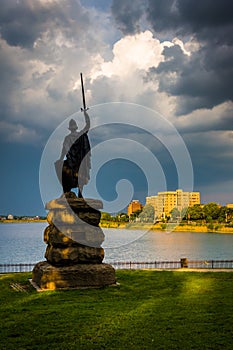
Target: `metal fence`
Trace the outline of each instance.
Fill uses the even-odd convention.
[[[21,264],[0,264],[0,272],[1,274],[5,273],[18,272],[31,272],[33,269],[35,265],[35,263],[27,263],[29,264],[23,263],[19,263]]]
[[[233,260],[190,260],[190,262],[187,258],[183,258],[178,261],[164,261],[142,262],[129,261],[123,262],[109,262],[115,269],[177,269],[181,268],[204,269],[233,269]],[[30,263],[26,264],[22,263],[20,264],[0,264],[0,274],[16,272],[31,272],[36,264],[34,263]]]
[[[181,265],[180,261],[164,261],[144,262],[133,262],[130,261],[126,262],[111,262],[111,265],[116,269],[160,269],[158,268],[164,269],[169,268],[173,269],[177,269],[181,267]]]
[[[233,269],[233,260],[193,260],[189,260],[185,258],[178,261],[165,261],[143,262],[130,262],[132,261],[124,262],[112,262],[111,265],[116,269],[177,269],[181,268],[204,269]]]
[[[189,262],[188,260],[188,268],[195,268],[202,269],[200,268],[215,269],[233,269],[233,260],[212,260],[198,261],[194,261],[190,260]]]

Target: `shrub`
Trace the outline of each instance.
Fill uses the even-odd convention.
[[[207,226],[207,227],[209,230],[213,230],[214,228],[214,227],[213,223],[209,223]]]
[[[165,230],[166,229],[166,225],[167,224],[163,223],[160,225],[162,230]]]

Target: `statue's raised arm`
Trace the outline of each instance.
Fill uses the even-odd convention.
[[[81,133],[87,133],[89,131],[90,127],[90,118],[86,110],[82,111],[84,112],[85,122],[86,123],[84,128],[82,129]]]

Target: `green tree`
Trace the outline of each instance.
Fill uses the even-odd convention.
[[[182,208],[181,213],[181,219],[187,219],[188,208],[186,207],[184,208]]]
[[[117,221],[124,222],[128,222],[129,220],[129,216],[125,213],[119,213],[117,216]]]
[[[144,206],[142,211],[139,216],[141,221],[148,222],[153,222],[154,220],[154,207],[151,205],[149,204]]]
[[[136,210],[135,212],[131,213],[129,219],[132,221],[136,220],[135,219],[139,217],[139,216],[142,211],[143,210],[138,210],[140,209]]]
[[[111,221],[112,220],[112,216],[108,213],[106,212],[102,212],[101,215],[101,220]]]
[[[207,203],[209,204],[204,205],[203,210],[204,216],[207,222],[211,222],[213,220],[217,220],[219,217],[220,213],[220,209],[219,205],[213,202]]]
[[[219,210],[218,222],[220,223],[227,222],[228,220],[229,207],[228,209],[226,206],[222,206]]]
[[[233,208],[228,208],[227,215],[227,222],[232,222],[233,220]]]
[[[191,220],[201,220],[205,217],[204,216],[203,210],[201,206],[202,205],[196,204],[193,206],[188,208],[187,213],[187,218]]]
[[[225,207],[227,206],[222,206],[219,210],[219,214],[218,221],[221,223],[228,223],[232,221],[233,217],[233,209],[231,208]]]
[[[171,215],[172,220],[178,220],[180,218],[181,214],[181,213],[178,209],[177,207],[176,207],[172,209],[170,213]]]

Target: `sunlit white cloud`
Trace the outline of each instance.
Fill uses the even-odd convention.
[[[163,47],[159,41],[160,40],[155,39],[150,31],[146,31],[144,32],[130,36],[126,36],[114,44],[113,51],[113,57],[112,61],[104,62],[101,65],[101,70],[95,73],[94,78],[98,77],[99,75],[103,75],[109,77],[116,75],[122,78],[126,77],[136,71],[141,69],[146,70],[153,65],[153,66],[157,66],[163,59],[162,50],[163,52]]]
[[[229,101],[221,104],[217,105],[211,109],[202,109],[196,110],[191,113],[173,119],[174,123],[179,130],[183,132],[192,132],[190,133],[202,131],[209,132],[212,130],[232,130],[232,120],[233,102]]]

